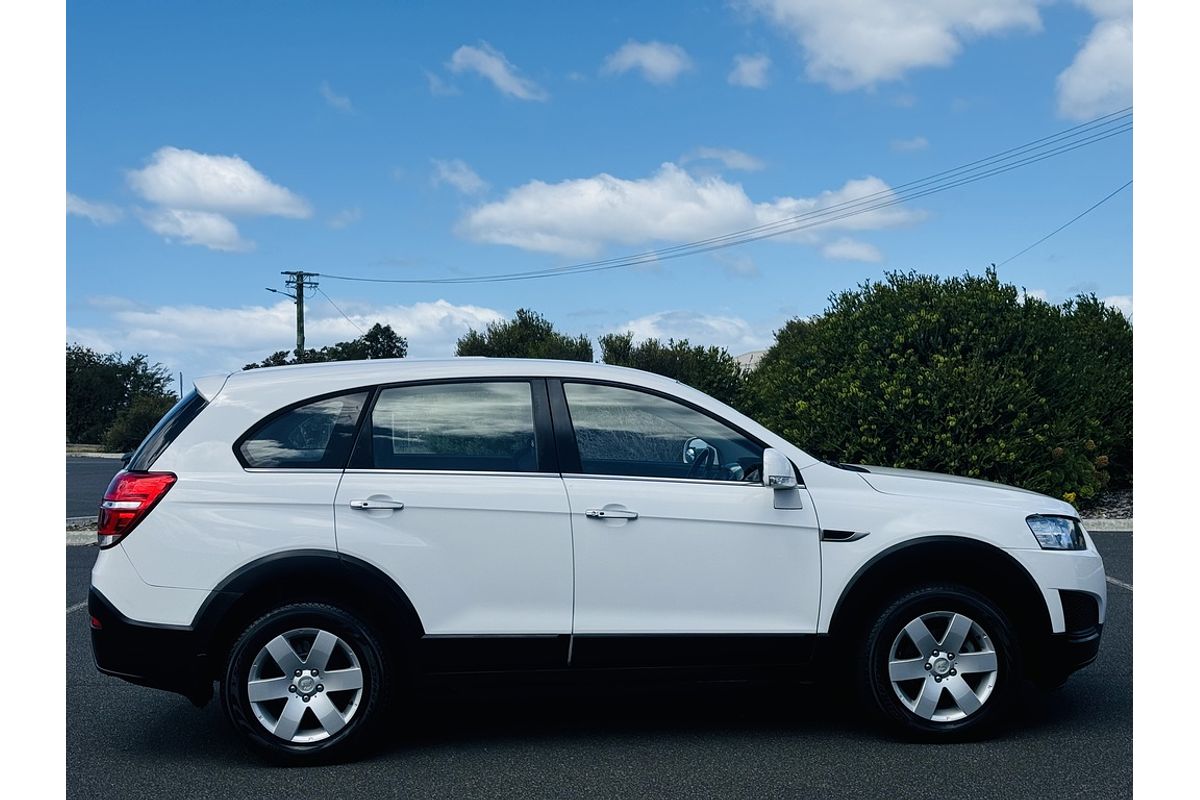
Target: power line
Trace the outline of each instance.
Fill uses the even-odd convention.
[[[478,277],[427,279],[388,279],[325,275],[333,279],[386,283],[408,283],[431,284],[501,282],[611,269],[696,254],[792,232],[880,209],[970,183],[1062,154],[1130,130],[1131,126],[1125,124],[1128,114],[1116,120],[1111,119],[1121,111],[1100,120],[1101,124],[1088,123],[969,164],[939,173],[944,179],[929,186],[932,177],[901,185],[911,188],[905,193],[890,189],[814,211],[722,236],[623,257],[545,269]],[[884,201],[871,204],[871,199],[881,195]],[[1048,145],[1058,145],[1047,151],[1036,152]],[[1120,127],[1104,127],[1115,121]],[[974,164],[974,172],[964,172]]]
[[[409,279],[372,278],[323,274],[328,279],[362,282],[406,284],[468,284],[516,281],[613,269],[689,256],[791,233],[882,209],[972,183],[1076,150],[1132,130],[1131,106],[1096,119],[968,163],[913,181],[840,203],[723,235],[630,255],[550,268],[472,277]]]
[[[1131,185],[1132,179],[1106,196],[1070,220],[1025,248],[996,265],[1001,267],[1039,245],[1071,225],[1088,214]]]
[[[349,322],[364,336],[366,332],[343,311],[337,305],[324,291],[324,290],[317,287],[317,291]]]

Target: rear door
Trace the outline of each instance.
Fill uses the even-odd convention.
[[[768,638],[786,650],[796,642],[788,637],[816,632],[820,586],[819,532],[810,497],[802,487],[788,508],[776,508],[775,490],[763,485],[761,475],[763,445],[715,416],[671,398],[629,386],[564,381],[555,406],[561,438],[570,443],[561,456],[572,513],[575,573],[574,664],[658,663],[663,660],[741,660],[761,653]]]
[[[572,611],[572,546],[566,493],[557,467],[544,380],[486,379],[399,385],[379,389],[337,493],[335,508],[338,551],[366,560],[391,574],[413,603],[428,637],[466,638],[500,651],[515,643],[564,664]],[[470,641],[452,645],[470,660]]]

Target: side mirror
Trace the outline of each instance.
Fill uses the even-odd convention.
[[[797,487],[797,482],[793,465],[787,457],[780,451],[774,448],[766,448],[763,454],[763,481],[765,485],[777,490],[793,489]]]
[[[134,454],[132,451],[122,454],[120,460],[123,468],[127,467],[132,458]]]

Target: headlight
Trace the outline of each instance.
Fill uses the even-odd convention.
[[[1067,517],[1034,515],[1027,518],[1027,524],[1042,549],[1057,550],[1081,550],[1086,549],[1086,544],[1080,524],[1075,520]]]

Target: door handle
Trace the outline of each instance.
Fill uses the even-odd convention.
[[[398,501],[379,499],[358,499],[350,501],[350,508],[360,510],[400,510],[404,508],[404,503]]]
[[[634,520],[638,518],[638,513],[635,511],[622,509],[606,508],[590,509],[586,510],[585,515],[590,518],[603,519],[609,518],[618,519]]]

